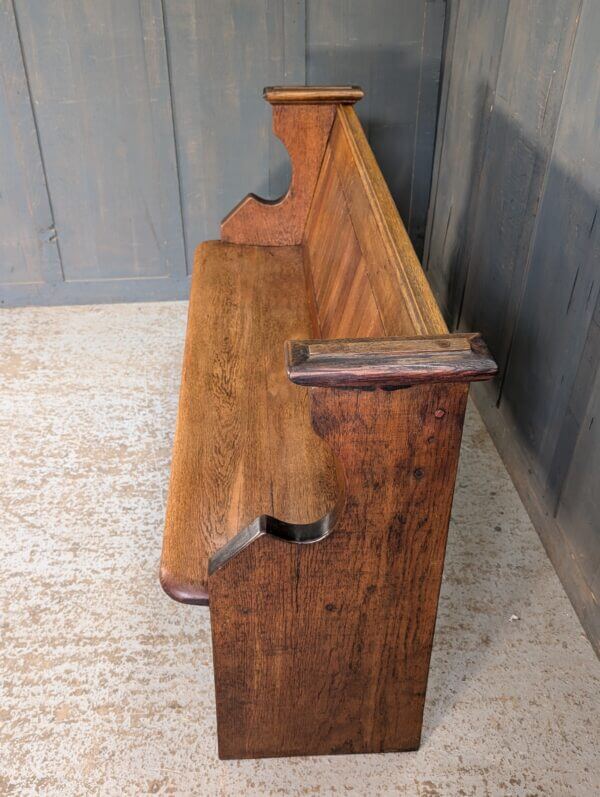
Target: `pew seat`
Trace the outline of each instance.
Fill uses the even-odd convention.
[[[188,603],[208,605],[208,564],[212,556],[258,516],[265,514],[292,524],[305,524],[325,516],[334,507],[338,490],[335,461],[330,449],[311,427],[307,392],[287,379],[283,358],[285,340],[314,337],[300,246],[260,247],[213,241],[198,246],[195,259],[184,360],[161,573],[162,585],[172,598]]]

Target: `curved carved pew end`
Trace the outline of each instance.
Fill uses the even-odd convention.
[[[337,106],[341,104],[352,104],[363,97],[362,89],[354,86],[336,87],[269,87],[264,90],[264,98],[273,105],[273,131],[286,147],[291,161],[292,175],[289,188],[284,196],[276,200],[266,200],[249,193],[221,222],[221,239],[230,243],[277,246],[286,245],[297,245],[301,242],[325,150],[335,116]]]

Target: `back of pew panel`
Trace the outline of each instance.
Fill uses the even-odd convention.
[[[397,210],[353,108],[344,106],[338,108],[326,149],[304,235],[305,259],[312,280],[322,337],[347,337],[431,335],[444,334],[448,331]]]

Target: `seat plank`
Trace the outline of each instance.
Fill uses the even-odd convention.
[[[305,285],[301,247],[259,247],[210,242],[198,246],[191,292],[179,408],[161,565],[161,583],[170,596],[185,603],[207,604],[208,558],[261,514],[268,514],[291,523],[308,523],[326,514],[334,506],[338,490],[335,460],[328,446],[311,428],[307,391],[287,380],[284,359],[284,342],[288,339],[304,339],[314,335]]]

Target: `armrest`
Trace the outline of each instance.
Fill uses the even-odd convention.
[[[263,88],[263,98],[272,105],[283,104],[353,104],[362,99],[365,93],[359,86],[275,86]]]
[[[353,339],[328,340],[286,341],[285,352],[287,375],[292,382],[304,386],[360,388],[401,387],[426,382],[469,382],[489,379],[497,373],[497,366],[479,333],[409,338]]]

